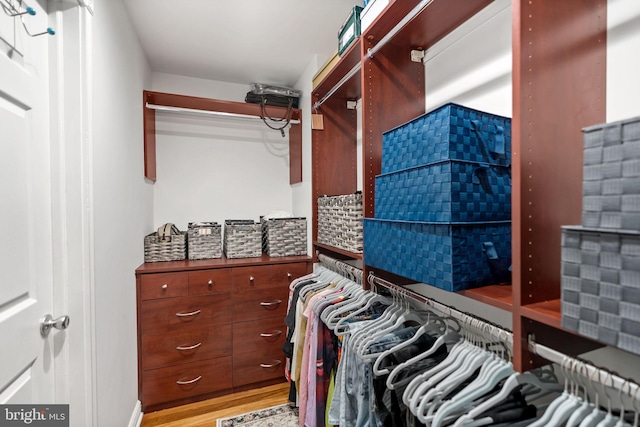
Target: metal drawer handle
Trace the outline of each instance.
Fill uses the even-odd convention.
[[[272,362],[274,363],[268,364],[261,363],[260,366],[261,368],[265,368],[265,369],[269,368],[273,368],[281,364],[282,362],[279,360],[274,361]]]
[[[276,306],[281,304],[283,302],[280,300],[275,300],[271,302],[261,302],[260,305],[264,307]]]
[[[287,276],[290,280],[292,278],[292,274],[291,273],[287,273]]]
[[[276,330],[270,333],[261,333],[260,336],[263,337],[267,338],[274,337],[278,336],[282,334],[282,331],[278,330]]]
[[[212,281],[214,280],[209,280],[208,283],[209,286],[212,286],[214,282]]]
[[[197,310],[189,313],[176,313],[176,316],[181,317],[187,317],[194,316],[201,313],[201,310]]]
[[[162,287],[163,290],[165,290],[169,287],[168,286],[167,284],[163,284]]]
[[[249,280],[252,282],[256,279],[252,276],[250,276]]]
[[[191,346],[180,346],[176,347],[176,350],[181,351],[186,351],[195,349],[201,346],[203,344],[200,342],[196,344]]]
[[[184,381],[180,380],[176,381],[176,384],[181,385],[187,385],[195,383],[199,381],[202,377],[203,376],[199,376],[191,380]]]

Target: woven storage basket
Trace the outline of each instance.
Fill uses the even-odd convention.
[[[221,258],[222,252],[221,225],[215,222],[202,222],[198,223],[188,223],[188,259],[193,260],[202,259]]]
[[[364,261],[366,265],[449,291],[458,291],[498,282],[493,275],[489,260],[485,250],[487,242],[492,244],[500,260],[507,269],[510,264],[511,252],[511,221],[479,223],[440,224],[434,223],[403,221],[392,221],[364,218]]]
[[[511,180],[510,171],[508,167],[461,161],[444,161],[377,176],[375,183],[375,218],[394,220],[433,222],[481,222],[511,219]]]
[[[640,117],[622,121],[588,127],[584,129],[584,157],[582,225],[586,227],[596,227],[618,229],[640,230]]]
[[[224,253],[227,258],[241,258],[258,257],[262,255],[262,237],[261,224],[250,220],[225,220],[224,229],[223,247]]]
[[[144,237],[144,258],[145,262],[153,262],[168,261],[185,260],[187,253],[187,234],[185,231],[175,235],[172,235],[170,240],[163,240],[159,238],[157,233],[155,232]]]
[[[318,242],[348,251],[354,253],[362,253],[363,249],[363,215],[362,194],[358,192],[353,194],[334,196],[323,196],[318,198]]]
[[[420,116],[405,124],[384,133],[382,145],[382,173],[388,173],[445,160],[459,160],[481,162],[506,166],[511,165],[511,119],[449,103],[437,109]]]
[[[284,256],[307,255],[307,225],[306,218],[279,218],[267,219],[261,218],[262,230],[262,248],[265,253],[270,256]]]
[[[640,355],[640,232],[631,232],[606,229],[595,229],[576,226],[564,226],[562,232],[562,274],[561,278],[562,326],[581,335]]]

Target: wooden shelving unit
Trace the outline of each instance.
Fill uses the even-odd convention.
[[[534,333],[537,342],[554,347],[567,354],[574,355],[598,344],[562,330],[560,326],[560,227],[581,222],[582,171],[582,127],[605,121],[607,1],[603,0],[552,2],[512,0],[513,57],[512,180],[512,232],[513,286],[493,286],[461,292],[464,296],[513,312],[514,348],[514,365],[519,370],[527,370],[536,366],[540,361],[527,350],[527,336]],[[423,113],[425,107],[425,77],[423,64],[410,61],[410,50],[427,49],[489,4],[492,0],[472,0],[464,1],[434,0],[401,28],[382,46],[377,46],[417,4],[400,0],[392,0],[383,12],[344,56],[313,92],[314,101],[318,102],[333,92],[316,110],[324,116],[324,130],[314,130],[312,151],[314,215],[313,222],[313,239],[317,239],[317,197],[321,195],[349,194],[356,190],[356,111],[346,109],[346,101],[362,98],[363,166],[363,200],[365,217],[374,217],[375,176],[380,173],[382,133]],[[334,88],[359,62],[359,70],[340,87]],[[337,253],[332,249],[315,244],[316,250]],[[370,267],[364,265],[365,277]]]

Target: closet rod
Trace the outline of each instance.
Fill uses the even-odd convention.
[[[313,109],[316,110],[328,99],[347,81],[361,69],[361,62],[358,62],[339,82],[335,85],[319,100],[314,103]]]
[[[434,0],[423,0],[416,6],[392,29],[373,47],[368,50],[368,58],[372,58],[374,54],[387,44],[406,24],[426,8]]]
[[[535,342],[534,335],[529,335],[528,340],[528,347],[531,352],[551,362],[559,364],[561,366],[577,366],[576,372],[581,375],[587,377],[588,381],[596,382],[619,391],[633,397],[640,397],[640,385],[633,381],[621,377],[603,368],[597,367],[589,362],[582,359],[577,359],[566,355],[558,351]]]
[[[205,114],[218,116],[225,117],[244,118],[249,119],[257,119],[262,120],[260,116],[249,115],[245,114],[223,112],[206,110],[186,108],[180,107],[174,107],[152,104],[148,102],[145,104],[146,108],[163,111],[178,112],[183,112]],[[298,124],[301,122],[298,120],[292,119],[289,124]]]
[[[319,261],[326,267],[332,270],[334,266],[338,269],[351,273],[355,277],[357,284],[358,282],[361,286],[363,282],[363,274],[362,270],[352,265],[320,253],[316,251],[317,256]],[[339,270],[335,272],[341,273]]]
[[[479,325],[482,331],[487,331],[495,338],[507,344],[512,348],[513,342],[513,336],[512,332],[507,330],[502,327],[489,322],[476,316],[462,312],[454,308],[419,294],[413,291],[397,285],[374,275],[376,273],[370,272],[368,277],[369,283],[374,286],[378,285],[399,293],[403,294],[416,301],[443,313],[447,314],[463,323],[468,324],[472,322]]]

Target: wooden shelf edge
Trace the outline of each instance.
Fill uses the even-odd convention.
[[[491,285],[483,287],[470,289],[458,292],[457,293],[466,297],[506,311],[513,311],[513,294],[511,285]]]
[[[543,302],[521,306],[519,312],[521,316],[558,329],[562,329],[561,324],[561,303],[560,298],[556,300],[551,300]]]
[[[245,115],[258,117],[262,116],[261,106],[257,104],[198,97],[168,93],[143,90],[143,122],[144,176],[151,181],[156,182],[156,143],[155,110],[147,107],[147,103],[160,106],[182,108],[206,111]],[[299,124],[292,125],[289,134],[290,166],[290,184],[302,183],[302,109],[294,108],[291,115],[292,119],[300,121]],[[287,108],[275,106],[266,106],[265,114],[274,117],[280,117],[286,114]]]
[[[312,92],[316,98],[320,98],[330,91],[339,81],[361,61],[361,49],[362,39],[360,36],[343,54],[332,69],[326,73],[325,77],[313,88]],[[356,97],[357,93],[362,91],[359,85],[360,81],[357,72],[351,79],[343,84],[343,90],[350,92],[346,88],[350,87],[350,82],[354,82],[358,87],[351,90],[356,92],[348,94],[349,97]]]
[[[146,262],[139,266],[135,271],[136,274],[146,274],[163,272],[182,271],[188,271],[204,269],[210,269],[270,264],[277,264],[301,262],[312,262],[312,257],[306,255],[292,256],[273,257],[263,254],[262,256],[250,258],[236,258],[230,259],[225,257],[208,259],[194,260],[189,260],[150,262]]]
[[[346,257],[350,259],[361,260],[363,259],[363,253],[355,253],[351,252],[332,246],[324,244],[318,242],[314,242],[313,245],[318,248],[324,249],[332,252]]]

